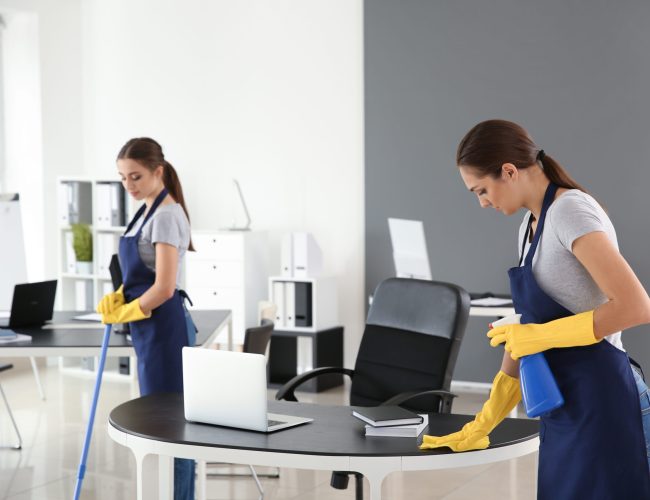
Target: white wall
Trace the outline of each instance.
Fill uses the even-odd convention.
[[[4,132],[6,137],[3,143],[4,168],[1,188],[7,192],[19,192],[20,198],[25,246],[25,260],[27,264],[27,276],[29,280],[43,279],[44,271],[43,248],[44,244],[43,164],[42,157],[39,47],[38,16],[31,12],[2,12],[7,26],[3,30],[2,56],[3,68]],[[2,243],[11,245],[11,241]]]
[[[340,321],[346,326],[346,364],[353,364],[364,321],[363,286],[363,117],[362,0],[324,0],[168,1],[88,0],[82,4],[83,33],[84,161],[88,175],[116,177],[114,158],[121,145],[132,136],[151,135],[163,145],[167,159],[177,168],[185,191],[194,229],[214,229],[229,225],[233,217],[231,178],[237,177],[246,196],[255,229],[272,231],[274,271],[279,272],[279,238],[285,231],[311,230],[324,251],[326,272],[339,276]]]
[[[36,21],[39,63],[34,69],[40,77],[40,90],[31,102],[33,113],[40,113],[40,126],[30,131],[32,154],[41,153],[30,163],[42,180],[29,184],[38,197],[28,203],[42,221],[25,227],[26,239],[34,239],[28,266],[46,276],[56,276],[56,176],[84,175],[115,177],[114,158],[120,146],[130,137],[149,134],[163,144],[168,159],[177,167],[185,190],[194,228],[213,229],[230,225],[235,214],[231,178],[239,179],[251,212],[254,229],[272,232],[272,260],[279,271],[279,240],[284,231],[311,230],[324,251],[326,272],[339,276],[340,321],[346,328],[346,365],[353,364],[364,321],[363,282],[363,115],[362,0],[255,0],[229,1],[79,0],[0,0],[0,12],[30,13]]]
[[[27,258],[28,278],[34,280],[57,277],[56,256],[56,177],[60,175],[74,175],[82,172],[83,142],[82,128],[81,15],[81,0],[0,0],[0,10],[6,22],[3,47],[5,71],[4,76],[6,151],[0,152],[6,157],[7,190],[20,191]]]

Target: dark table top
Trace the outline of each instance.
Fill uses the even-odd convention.
[[[32,338],[31,342],[0,344],[2,349],[13,348],[18,349],[26,347],[33,348],[43,347],[52,348],[91,347],[101,347],[104,333],[104,329],[99,326],[97,322],[78,321],[72,318],[89,312],[87,311],[56,311],[48,328],[16,328],[14,332],[30,335]],[[197,345],[201,345],[230,314],[229,310],[192,310],[191,314],[198,330],[197,337]],[[131,347],[132,343],[128,341],[125,334],[111,334],[109,347]],[[65,324],[75,324],[75,328],[66,328]],[[55,326],[61,324],[60,329]],[[85,329],[84,325],[89,325]]]
[[[342,406],[329,406],[281,401],[269,401],[269,412],[315,418],[314,422],[270,434],[188,422],[184,418],[183,394],[157,394],[132,400],[114,408],[110,414],[109,421],[115,428],[129,434],[160,441],[181,444],[273,452],[338,456],[407,456],[448,454],[453,452],[447,448],[422,451],[416,447],[421,438],[365,437],[364,424],[350,414],[354,407]],[[532,439],[538,435],[539,421],[524,419],[506,419],[490,434],[491,448],[501,447]],[[429,416],[429,427],[423,434],[443,435],[457,431],[474,417],[469,415],[433,414]]]

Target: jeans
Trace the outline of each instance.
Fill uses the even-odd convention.
[[[174,500],[194,500],[195,478],[195,461],[190,459],[184,459],[174,458]]]
[[[643,428],[644,432],[649,468],[650,470],[650,395],[648,387],[636,369],[633,366],[632,369],[640,398]]]

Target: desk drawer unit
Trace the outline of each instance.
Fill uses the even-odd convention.
[[[186,262],[185,287],[196,309],[227,309],[232,310],[233,342],[243,344],[244,328],[258,324],[258,302],[266,299],[266,281],[268,277],[268,252],[265,233],[257,232],[193,232],[191,237],[197,252],[188,252]]]

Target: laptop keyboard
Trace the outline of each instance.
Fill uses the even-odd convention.
[[[287,422],[268,419],[267,422],[267,426],[270,427],[277,425],[284,424]]]

